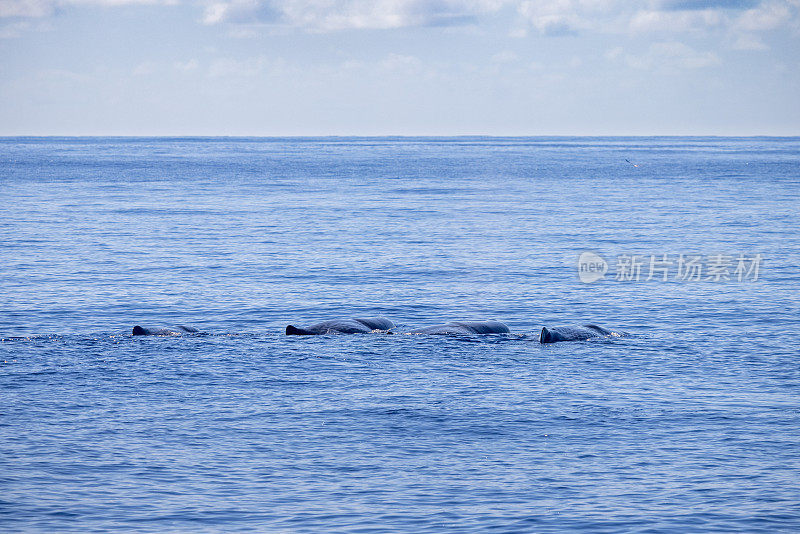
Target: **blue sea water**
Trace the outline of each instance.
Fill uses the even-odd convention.
[[[0,530],[7,532],[598,532],[800,531],[800,138],[500,138],[0,138],[0,476]],[[511,327],[511,335],[463,336],[385,335],[283,336],[283,329],[333,317],[388,316],[403,330],[459,319],[498,319]],[[542,345],[536,336],[541,327],[589,322],[631,333],[629,337]],[[132,337],[132,325],[191,325],[205,334],[175,337]],[[590,284],[579,280],[578,257],[588,250],[608,261],[609,273]],[[679,257],[700,256],[701,280],[683,280],[677,272]],[[640,278],[624,277],[623,260],[632,256],[642,261]],[[650,263],[666,254],[668,277],[649,276]],[[719,281],[710,270],[716,254],[731,259]],[[759,268],[736,279],[739,255]]]

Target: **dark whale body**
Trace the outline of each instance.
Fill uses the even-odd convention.
[[[285,335],[314,335],[337,334],[346,334],[367,333],[377,330],[390,330],[395,326],[390,320],[380,317],[374,318],[335,319],[322,322],[306,328],[299,328],[289,324],[286,328]]]
[[[199,330],[181,325],[177,325],[176,328],[146,328],[137,325],[133,327],[132,335],[137,336],[141,335],[170,336],[181,335],[187,333],[198,333]]]
[[[597,337],[618,336],[622,334],[608,330],[595,325],[588,324],[580,326],[573,326],[555,327],[551,328],[543,327],[540,336],[540,343],[551,343],[565,341],[578,341]]]
[[[510,333],[509,328],[504,324],[497,321],[489,320],[491,321],[455,321],[445,324],[432,326],[411,331],[410,333],[431,334],[491,334]]]

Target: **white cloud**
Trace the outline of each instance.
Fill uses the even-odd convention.
[[[136,5],[176,5],[180,3],[179,0],[66,0],[66,3],[88,5],[96,5],[108,7]]]
[[[45,69],[36,73],[36,77],[39,82],[47,84],[60,85],[64,85],[68,84],[79,85],[85,84],[93,81],[90,76],[64,69]]]
[[[178,0],[0,0],[0,18],[40,18],[52,16],[60,10],[69,6],[84,5],[106,6],[111,7],[136,4],[149,5],[172,5],[178,3]]]
[[[607,51],[604,55],[605,58],[609,60],[615,60],[621,56],[624,52],[623,48],[618,46],[611,49]]]
[[[147,61],[139,64],[133,69],[132,74],[136,76],[147,76],[153,74],[157,69],[157,65],[153,62]]]
[[[12,39],[20,37],[24,33],[31,31],[45,31],[51,28],[46,22],[32,23],[30,19],[25,20],[17,20],[0,26],[0,39]]]
[[[279,59],[271,60],[264,56],[253,57],[241,59],[225,58],[219,58],[215,60],[209,65],[207,73],[209,77],[230,79],[237,78],[241,79],[248,78],[256,78],[268,72],[277,70],[283,65],[283,61]]]
[[[391,54],[380,62],[380,66],[384,69],[392,71],[405,71],[410,70],[412,71],[418,69],[422,63],[419,58],[414,56],[397,54]]]
[[[223,22],[276,24],[316,31],[334,31],[348,29],[389,29],[413,26],[445,26],[472,22],[478,15],[494,12],[506,2],[502,0],[285,0],[281,1],[259,0],[223,0],[207,5],[203,19],[206,24],[215,24]]]
[[[6,18],[13,17],[23,17],[28,18],[43,17],[52,15],[55,11],[56,3],[50,0],[0,0],[0,17]]]
[[[700,52],[680,42],[668,42],[666,43],[656,43],[651,46],[651,52],[656,58],[661,59],[670,64],[689,69],[701,68],[719,64],[720,60],[714,52]]]
[[[536,0],[526,0],[518,3],[518,12],[523,17],[539,32],[546,35],[561,35],[594,28],[602,28],[618,17],[620,11],[624,9],[625,3],[612,0],[554,0],[550,1]]]
[[[191,59],[184,62],[175,62],[174,65],[175,69],[184,72],[189,72],[194,71],[198,69],[200,65],[199,61],[196,59]]]
[[[797,3],[793,2],[768,1],[754,8],[745,11],[735,20],[735,28],[747,31],[765,31],[773,29],[784,24],[788,23],[793,19],[797,20]]]
[[[679,33],[694,30],[701,30],[721,26],[726,20],[726,16],[717,9],[706,9],[702,10],[680,11],[670,11],[648,10],[637,12],[630,20],[629,27],[633,33],[650,33],[654,32]]]
[[[204,23],[210,25],[219,23],[228,20],[234,22],[238,22],[238,18],[237,13],[245,13],[258,9],[258,2],[245,0],[234,0],[229,2],[219,2],[208,5],[205,9],[203,19]]]
[[[264,67],[264,61],[260,58],[244,60],[239,60],[223,58],[214,60],[209,67],[208,71],[208,75],[213,78],[248,77],[254,76],[260,73]]]
[[[491,61],[495,63],[505,64],[509,63],[513,63],[519,59],[516,53],[508,50],[504,50],[495,54],[491,57]]]
[[[670,42],[658,42],[651,45],[645,54],[625,54],[617,53],[612,59],[622,57],[630,67],[647,70],[660,69],[697,69],[720,64],[720,58],[713,52],[704,52],[698,51],[683,43],[674,41]]]
[[[765,50],[769,48],[760,38],[748,33],[743,33],[736,36],[731,46],[732,49],[737,50]]]
[[[716,30],[757,32],[769,31],[782,26],[789,26],[800,29],[800,0],[649,0],[642,2],[630,2],[619,0],[518,0],[515,4],[520,15],[534,31],[544,35],[558,35],[587,32],[611,34],[659,34],[663,36],[690,32],[703,33]],[[524,30],[516,29],[515,34],[524,35]]]
[[[660,40],[681,39],[680,34],[713,35],[735,49],[757,50],[766,48],[760,35],[784,26],[800,32],[800,0],[644,0],[637,2],[618,0],[202,0],[204,8],[202,22],[207,25],[227,24],[228,34],[240,37],[255,37],[267,27],[314,32],[366,29],[375,30],[430,26],[473,28],[493,17],[507,21],[509,34],[522,38],[530,32],[546,35],[589,33],[640,37],[650,35]],[[21,19],[46,18],[73,6],[116,6],[136,4],[173,4],[182,0],[0,0],[0,18]],[[25,30],[20,27],[5,26],[0,32],[0,37],[12,37]]]

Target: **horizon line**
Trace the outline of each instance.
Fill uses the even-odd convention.
[[[606,138],[759,138],[795,138],[800,137],[800,133],[794,134],[700,134],[691,134],[298,134],[276,135],[220,134],[0,134],[0,139],[38,139],[57,138],[80,139],[116,138],[141,139],[218,139],[222,138],[235,139],[285,139],[289,138],[302,139],[350,139],[354,138],[371,139],[385,138],[412,139],[427,138],[432,139],[455,138]]]

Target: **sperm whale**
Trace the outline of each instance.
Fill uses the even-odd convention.
[[[395,327],[394,323],[386,318],[378,317],[373,318],[348,318],[327,320],[305,328],[288,325],[285,331],[286,335],[313,335],[336,334],[344,334],[367,333],[374,331],[387,331]]]
[[[510,331],[506,325],[500,322],[491,320],[485,321],[455,321],[440,325],[436,325],[424,328],[413,330],[409,333],[422,334],[490,334],[509,333]]]
[[[543,327],[541,331],[539,339],[541,343],[550,343],[566,341],[575,341],[584,340],[597,337],[620,336],[624,334],[620,332],[616,332],[591,324],[581,325],[555,327]]]
[[[187,333],[198,333],[197,329],[181,325],[178,325],[174,328],[148,328],[137,325],[133,327],[132,335],[136,336],[147,335],[161,336],[176,335],[181,335]]]

